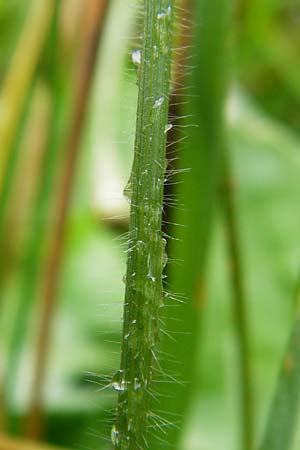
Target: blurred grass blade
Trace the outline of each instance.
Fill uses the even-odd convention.
[[[30,89],[30,92],[24,106],[23,118],[21,119],[21,123],[14,143],[13,144],[14,148],[13,148],[6,168],[4,176],[3,188],[0,192],[0,253],[1,257],[0,262],[0,312],[1,310],[5,287],[5,281],[7,266],[9,266],[7,260],[10,256],[6,254],[10,252],[9,251],[6,246],[8,245],[7,240],[5,237],[6,231],[6,224],[5,219],[8,203],[10,193],[16,164],[19,152],[20,145],[20,141],[26,120],[25,116],[28,111],[31,99],[32,89]],[[4,386],[4,371],[2,367],[0,369],[0,431],[4,431],[6,429],[8,421],[5,403]]]
[[[21,146],[21,142],[23,135],[23,133],[27,125],[28,114],[30,107],[35,84],[34,79],[33,82],[30,86],[27,93],[26,98],[24,102],[23,109],[17,129],[14,138],[11,143],[12,144],[10,155],[9,154],[3,177],[2,188],[0,192],[0,236],[1,244],[2,246],[4,232],[7,209],[14,179],[14,176],[17,163]],[[3,269],[2,264],[4,264],[4,260],[1,260],[0,275],[1,279]]]
[[[0,193],[3,189],[2,185],[12,146],[27,95],[45,40],[47,36],[53,13],[54,4],[53,0],[32,0],[31,6],[14,53],[0,93],[0,108],[1,112],[0,119]]]
[[[254,443],[253,403],[252,376],[252,372],[250,364],[249,335],[249,329],[246,304],[246,298],[243,277],[238,228],[234,194],[234,183],[229,158],[230,154],[224,154],[223,165],[223,215],[227,241],[229,260],[229,268],[232,281],[233,305],[233,313],[235,318],[237,337],[237,341],[239,365],[239,377],[241,385],[241,399],[242,431],[242,442],[241,448],[244,450],[249,450],[253,449]]]
[[[16,43],[9,67],[2,83],[0,94],[0,108],[1,112],[0,123],[0,204],[0,246],[2,259],[0,266],[0,284],[1,288],[0,303],[3,296],[3,280],[6,260],[5,255],[5,217],[13,181],[16,164],[19,154],[20,142],[26,122],[26,116],[31,102],[34,80],[38,65],[44,46],[53,14],[53,2],[49,0],[42,3],[35,0],[30,2],[30,7]],[[1,395],[1,412],[3,429],[6,428],[7,422],[5,403],[5,396],[4,391]],[[1,373],[1,384],[3,382]],[[28,8],[27,3],[23,4]]]
[[[34,363],[33,380],[29,411],[26,420],[26,436],[37,439],[41,436],[43,425],[43,393],[45,369],[50,336],[51,323],[54,310],[63,255],[65,225],[67,216],[80,147],[82,133],[94,71],[99,41],[106,10],[108,6],[108,0],[101,1],[89,3],[86,7],[86,17],[82,28],[81,49],[79,56],[77,78],[75,82],[75,89],[76,95],[74,103],[69,135],[66,145],[64,171],[62,177],[62,183],[58,192],[57,217],[49,259],[47,263],[45,284],[42,291],[42,301],[41,320],[37,342],[37,346]]]
[[[197,344],[199,333],[199,316],[203,300],[203,287],[205,283],[205,271],[220,178],[220,161],[224,145],[224,116],[223,112],[227,81],[226,68],[228,64],[228,36],[233,2],[229,0],[192,0],[191,5],[191,14],[194,24],[191,54],[194,56],[188,62],[193,68],[186,81],[187,93],[181,112],[187,118],[181,122],[186,128],[187,141],[182,146],[178,155],[180,159],[180,167],[190,170],[174,180],[180,182],[176,188],[176,194],[180,208],[175,209],[171,218],[170,235],[176,239],[167,244],[171,261],[177,261],[168,268],[168,278],[170,289],[174,294],[168,302],[169,308],[163,318],[166,330],[174,339],[162,335],[161,349],[163,354],[172,355],[174,362],[169,360],[163,363],[164,373],[169,374],[165,379],[165,384],[160,383],[159,392],[163,396],[163,409],[171,413],[167,418],[171,421],[176,417],[178,426],[167,429],[169,443],[177,449],[182,448],[181,440],[195,388],[198,384],[197,375]],[[175,379],[179,382],[172,384],[172,396],[169,395],[169,382]]]
[[[8,405],[13,403],[20,359],[27,332],[27,327],[30,313],[36,292],[37,285],[39,277],[40,259],[45,236],[47,218],[49,213],[50,200],[53,187],[53,182],[57,168],[57,159],[62,137],[62,125],[64,113],[64,91],[61,78],[61,69],[58,69],[58,32],[57,28],[58,15],[60,0],[55,0],[53,4],[55,6],[51,30],[49,38],[51,42],[51,51],[50,55],[51,67],[51,72],[49,82],[49,86],[52,96],[52,115],[50,123],[48,140],[42,164],[42,167],[32,214],[29,240],[26,243],[22,262],[18,304],[17,306],[16,315],[11,335],[11,340],[8,351],[8,360],[6,369],[5,384],[5,391],[6,401]]]
[[[265,432],[259,450],[292,450],[293,442],[299,417],[300,387],[300,312],[299,291],[298,293],[298,302],[295,320],[282,365],[281,372],[275,389],[275,393],[269,413]]]

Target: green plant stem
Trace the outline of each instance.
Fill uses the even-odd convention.
[[[37,439],[41,436],[43,421],[43,394],[44,380],[53,314],[55,309],[55,302],[59,281],[59,276],[63,259],[63,255],[65,227],[76,169],[76,164],[79,154],[81,138],[95,66],[99,41],[108,4],[108,0],[103,0],[99,2],[93,2],[88,5],[86,11],[86,19],[82,30],[81,50],[78,60],[78,71],[75,86],[76,97],[74,102],[69,135],[66,146],[66,156],[62,182],[58,195],[57,217],[54,231],[53,242],[46,271],[46,279],[43,287],[41,319],[34,364],[33,380],[29,411],[26,420],[26,436]]]
[[[238,352],[239,364],[240,368],[241,392],[242,432],[242,443],[241,448],[244,450],[252,450],[254,446],[253,402],[252,389],[252,372],[250,364],[249,337],[249,328],[246,307],[246,298],[244,286],[240,250],[238,227],[236,213],[233,182],[231,168],[229,165],[229,155],[224,154],[223,165],[223,196],[222,200],[229,258],[230,273],[232,281],[233,307],[236,325]]]
[[[299,416],[300,386],[299,379],[300,381],[300,313],[299,290],[297,293],[297,306],[296,315],[293,327],[284,357],[280,374],[271,406],[267,421],[266,428],[259,450],[291,450]]]
[[[138,101],[134,158],[131,176],[124,193],[131,202],[129,237],[121,361],[120,369],[113,378],[112,385],[119,392],[116,421],[112,431],[112,439],[115,449],[125,449],[134,450],[147,448],[147,428],[151,419],[150,402],[152,386],[152,376],[153,366],[156,362],[155,347],[159,337],[159,310],[163,303],[162,274],[164,263],[164,243],[161,230],[162,220],[163,193],[166,159],[166,128],[168,121],[168,110],[170,83],[172,30],[173,26],[173,3],[169,0],[144,0],[143,7],[144,18],[141,60],[138,71]]]

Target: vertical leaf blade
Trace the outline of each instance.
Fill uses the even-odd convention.
[[[300,392],[300,315],[298,310],[297,316],[291,334],[283,362],[277,386],[270,410],[264,435],[260,450],[291,450],[297,422],[299,410]]]

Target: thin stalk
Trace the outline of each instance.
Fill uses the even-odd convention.
[[[29,87],[30,87],[34,72],[46,39],[50,25],[53,12],[54,4],[53,0],[42,1],[38,0],[32,0],[30,8],[16,48],[11,61],[10,66],[4,81],[0,96],[1,115],[0,120],[0,193],[4,187],[2,187],[4,176],[15,136],[23,109]]]
[[[3,284],[7,265],[7,258],[6,251],[11,242],[7,242],[6,235],[6,226],[7,212],[18,160],[20,155],[21,145],[21,141],[23,137],[23,132],[27,124],[28,111],[30,106],[38,70],[38,66],[43,52],[53,10],[51,3],[45,3],[42,8],[35,1],[31,2],[31,7],[27,13],[28,15],[22,29],[0,93],[0,104],[5,113],[0,121],[0,131],[5,128],[4,132],[0,135],[0,144],[3,151],[1,152],[0,159],[3,158],[3,167],[0,171],[0,252],[2,256],[0,267],[0,304],[2,300],[4,288]]]
[[[15,172],[21,148],[21,142],[24,130],[27,125],[28,114],[35,85],[34,80],[27,94],[27,98],[24,103],[22,114],[18,125],[18,129],[14,138],[14,142],[12,142],[12,147],[3,176],[3,181],[2,188],[0,192],[0,244],[1,250],[0,254],[3,255],[4,248],[6,244],[4,239],[6,223],[6,216],[13,184]],[[2,257],[0,268],[0,283],[2,282],[3,272],[5,271],[4,262]],[[1,302],[1,295],[0,300]]]
[[[29,315],[36,291],[39,274],[39,263],[42,250],[42,245],[44,241],[48,214],[48,208],[53,185],[52,185],[56,170],[56,159],[58,156],[59,145],[61,138],[61,132],[62,116],[64,111],[63,104],[62,87],[57,62],[57,20],[60,0],[55,0],[51,3],[55,8],[53,19],[53,23],[50,35],[50,39],[52,43],[52,47],[50,59],[52,63],[53,70],[50,76],[50,86],[54,96],[52,110],[51,126],[49,130],[49,136],[46,150],[44,155],[42,169],[36,196],[32,218],[32,223],[29,240],[26,244],[22,264],[22,270],[20,286],[20,296],[13,328],[11,340],[8,351],[8,358],[5,377],[5,387],[6,403],[11,402],[14,397],[20,359],[27,330]]]
[[[0,432],[4,432],[6,430],[7,424],[7,414],[5,406],[5,400],[3,387],[2,372],[0,375]]]
[[[250,450],[254,448],[253,398],[252,391],[252,372],[250,362],[249,337],[249,327],[246,306],[246,297],[243,279],[242,263],[241,259],[238,228],[231,170],[228,159],[230,155],[224,155],[223,166],[223,208],[228,250],[229,258],[230,274],[232,281],[233,305],[233,309],[235,317],[237,338],[239,366],[241,385],[241,397],[242,427],[242,443],[241,448],[244,450]]]
[[[147,429],[152,416],[150,404],[152,385],[152,374],[156,360],[155,347],[159,338],[159,309],[163,304],[162,271],[165,264],[164,245],[161,228],[162,221],[163,194],[166,160],[166,129],[168,121],[168,109],[170,89],[171,51],[173,24],[173,2],[169,0],[143,0],[143,29],[142,46],[138,67],[138,100],[134,160],[130,178],[124,193],[131,203],[126,281],[122,346],[120,370],[114,376],[111,385],[119,392],[116,418],[111,435],[114,448],[134,450],[147,448]]]
[[[44,46],[53,14],[53,7],[52,0],[42,3],[36,0],[32,1],[19,37],[11,60],[1,88],[0,97],[1,114],[0,125],[0,236],[0,245],[2,260],[0,266],[0,284],[1,288],[0,301],[0,307],[3,295],[5,271],[4,267],[6,246],[6,216],[9,197],[13,183],[16,165],[19,156],[20,142],[26,121],[26,114],[30,105],[37,68]],[[1,393],[0,406],[1,428],[5,429],[8,423],[4,388],[3,383],[5,377],[1,375],[0,386]]]
[[[4,176],[3,187],[2,191],[0,191],[0,253],[1,257],[0,266],[0,310],[2,306],[3,294],[5,287],[6,269],[10,266],[8,260],[10,259],[9,250],[7,247],[7,240],[5,239],[6,223],[6,215],[9,196],[13,180],[14,171],[19,151],[20,145],[19,140],[24,127],[25,118],[23,118],[21,122],[23,122],[20,126],[14,147],[11,153]],[[4,372],[2,368],[0,368],[0,431],[5,431],[8,422],[5,402],[4,383]],[[28,109],[29,102],[30,103],[29,97],[24,107],[24,114]],[[27,96],[31,97],[31,95]]]
[[[30,405],[26,422],[26,436],[36,439],[40,437],[43,426],[43,390],[52,319],[54,311],[61,267],[63,259],[63,253],[65,228],[77,162],[79,154],[81,138],[95,66],[97,51],[106,10],[108,5],[108,0],[103,0],[96,2],[90,2],[87,8],[87,15],[83,30],[81,52],[79,56],[77,79],[75,83],[76,96],[73,109],[74,110],[69,135],[66,146],[66,156],[62,182],[58,195],[57,220],[55,227],[52,247],[47,265],[45,285],[43,286],[41,320],[34,363],[33,381]]]
[[[1,257],[0,270],[0,317],[4,300],[7,277],[13,268],[15,261],[15,257],[18,256],[18,244],[20,240],[19,234],[23,227],[18,227],[18,223],[24,223],[24,212],[28,204],[28,186],[30,187],[30,182],[35,181],[34,175],[30,181],[22,191],[20,208],[14,208],[15,192],[18,191],[17,200],[17,206],[20,203],[18,186],[12,183],[17,180],[17,170],[16,164],[20,156],[26,156],[26,160],[30,159],[31,169],[35,170],[37,161],[36,154],[32,162],[32,150],[38,151],[39,155],[43,149],[43,139],[38,139],[33,142],[28,143],[28,133],[32,138],[33,127],[36,123],[37,116],[33,117],[33,112],[36,94],[38,91],[36,83],[32,84],[24,109],[23,115],[15,141],[14,146],[5,176],[4,188],[0,195],[0,253]],[[9,421],[8,420],[5,402],[4,387],[4,368],[0,368],[0,430],[5,430]],[[39,107],[39,118],[44,117]],[[9,229],[10,240],[7,239],[7,233]],[[47,131],[45,125],[43,128],[46,136]],[[23,195],[25,191],[25,198]]]
[[[299,417],[300,386],[300,301],[299,288],[297,294],[297,306],[294,324],[283,360],[281,371],[275,390],[274,396],[269,413],[266,426],[261,445],[259,446],[259,450],[291,450]]]

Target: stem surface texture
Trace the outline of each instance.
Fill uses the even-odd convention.
[[[119,393],[116,422],[112,430],[112,439],[115,449],[127,449],[134,450],[147,448],[147,425],[153,414],[149,410],[153,364],[157,364],[155,348],[159,338],[159,309],[163,304],[162,271],[166,261],[164,249],[165,245],[161,230],[162,220],[163,191],[166,165],[165,156],[170,84],[172,27],[173,21],[173,2],[169,0],[144,0],[143,9],[144,13],[142,49],[133,53],[133,61],[138,65],[138,84],[139,88],[134,159],[131,176],[124,192],[131,204],[125,298],[121,366],[113,378],[112,385]]]

